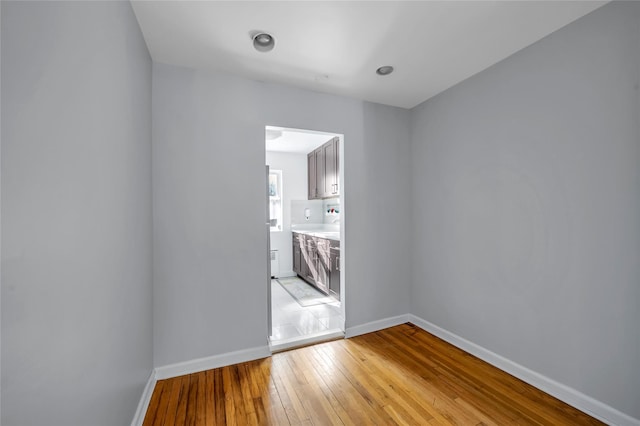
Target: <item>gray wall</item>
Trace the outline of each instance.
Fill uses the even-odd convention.
[[[129,2],[2,2],[2,289],[2,425],[114,425],[130,423],[152,365],[151,248],[151,61]]]
[[[0,175],[0,241],[1,243],[1,206],[2,202],[1,189],[1,172]],[[0,4],[0,46],[2,45],[1,40],[2,28],[1,24],[2,20],[2,8]],[[2,352],[1,337],[0,339],[0,378],[1,376],[1,364],[2,366],[1,357]],[[1,333],[1,293],[2,293],[0,289],[0,335]],[[0,165],[1,163],[1,149],[2,143],[1,130],[0,132]],[[1,101],[0,104],[0,130],[2,127],[1,122],[2,124]],[[0,55],[0,83],[2,72],[1,74],[2,65],[1,54]],[[2,404],[1,397],[0,398],[0,424],[2,417],[1,408]],[[0,261],[0,283],[1,281],[1,277],[2,267]],[[1,379],[0,382],[0,395],[2,394],[1,385]],[[2,98],[1,91],[1,83],[0,86],[0,99]],[[2,245],[0,244],[0,258]]]
[[[537,372],[572,387],[634,417],[640,419],[640,260],[640,131],[639,127],[640,3],[612,3],[574,23],[412,110],[413,213],[414,217],[412,313]]]
[[[202,72],[161,64],[153,64],[153,181],[154,254],[154,362],[157,366],[254,347],[266,345],[267,296],[266,291],[264,164],[264,125],[270,125],[327,131],[344,134],[345,186],[344,190],[347,327],[406,313],[409,308],[409,262],[406,251],[409,234],[409,158],[408,111],[220,74]],[[388,195],[393,205],[380,206],[380,194]]]

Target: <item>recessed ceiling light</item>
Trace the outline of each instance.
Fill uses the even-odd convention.
[[[268,140],[275,140],[281,138],[283,135],[283,131],[278,129],[269,128],[267,127],[265,131],[265,139]]]
[[[391,74],[394,70],[395,69],[391,66],[382,66],[377,69],[376,72],[378,75],[385,76]]]
[[[275,45],[275,40],[273,36],[267,33],[256,33],[253,37],[253,45],[255,49],[261,52],[267,52],[273,49]]]

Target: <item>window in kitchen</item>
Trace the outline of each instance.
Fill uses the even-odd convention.
[[[270,230],[273,232],[278,232],[282,231],[283,225],[283,210],[282,187],[282,170],[269,170],[269,185],[268,189],[269,193],[270,213]]]

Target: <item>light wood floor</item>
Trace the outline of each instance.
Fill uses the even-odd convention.
[[[269,358],[230,366],[157,382],[143,425],[251,425],[255,424],[286,425],[372,425],[379,424],[450,425],[502,425],[519,424],[552,425],[586,425],[602,423],[410,324],[405,324],[377,332],[276,354]]]

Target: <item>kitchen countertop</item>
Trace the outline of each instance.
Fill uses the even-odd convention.
[[[313,230],[303,230],[295,229],[297,230],[292,230],[292,232],[311,236],[328,239],[336,241],[340,241],[340,233],[335,231]]]

